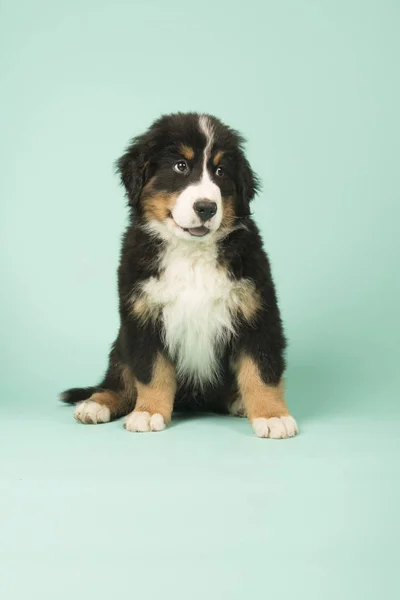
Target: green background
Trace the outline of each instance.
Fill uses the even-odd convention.
[[[268,597],[312,599],[398,597],[399,475],[399,175],[399,49],[400,3],[396,1],[258,1],[181,2],[76,0],[62,1],[1,1],[1,249],[0,568],[3,599],[140,598],[230,599]],[[249,138],[248,157],[265,185],[253,207],[270,255],[289,340],[288,401],[302,434],[288,441],[258,440],[245,420],[208,416],[176,421],[163,434],[141,435],[124,432],[121,422],[91,428],[74,423],[71,408],[57,405],[56,396],[64,387],[96,383],[105,367],[107,350],[117,331],[116,267],[126,215],[123,193],[113,172],[113,163],[129,140],[162,113],[179,110],[211,111]]]

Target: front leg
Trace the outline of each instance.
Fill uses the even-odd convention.
[[[296,422],[289,412],[284,397],[284,386],[283,379],[276,383],[269,383],[264,381],[261,370],[255,358],[244,352],[237,361],[236,369],[238,386],[250,421],[253,427],[255,434],[259,437],[282,438],[293,437],[298,431]]]
[[[135,409],[125,418],[125,428],[130,431],[138,432],[157,431],[163,430],[170,421],[173,409],[174,398],[176,391],[176,380],[175,369],[171,364],[161,353],[157,353],[153,364],[151,380],[145,384],[136,376],[137,399]]]
[[[119,343],[120,350],[125,362],[128,366],[133,379],[136,392],[136,402],[134,410],[127,415],[124,425],[127,430],[136,432],[159,431],[164,429],[171,419],[177,384],[175,368],[164,354],[159,330],[155,323],[143,322],[138,315],[134,314],[123,315],[123,325],[120,330]]]
[[[266,256],[257,263],[247,263],[246,268],[251,270],[246,275],[247,279],[254,282],[253,294],[244,300],[245,311],[241,305],[242,317],[233,349],[233,363],[238,391],[246,412],[255,432],[258,437],[282,438],[293,437],[298,432],[296,422],[290,415],[284,397],[283,374],[285,370],[285,359],[286,341],[274,286]]]

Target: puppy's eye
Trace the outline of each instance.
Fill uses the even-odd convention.
[[[183,160],[180,160],[174,164],[173,168],[177,173],[184,174],[188,172],[189,168],[187,162]]]
[[[225,173],[224,169],[223,168],[219,166],[215,171],[216,176],[219,177],[223,177]]]

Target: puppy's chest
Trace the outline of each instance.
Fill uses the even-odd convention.
[[[218,358],[216,350],[224,345],[234,334],[235,315],[237,302],[237,283],[229,277],[227,271],[217,264],[216,252],[210,249],[198,251],[189,249],[175,251],[169,251],[164,258],[159,277],[147,280],[142,287],[142,291],[148,303],[154,307],[158,306],[162,318],[165,343],[170,353],[176,360],[178,374],[197,381],[211,381],[218,376]]]
[[[194,253],[187,254],[181,253],[171,253],[163,260],[163,267],[158,278],[152,278],[145,283],[142,288],[150,303],[161,307],[165,328],[175,327],[177,323],[181,324],[181,335],[185,334],[186,329],[215,329],[226,327],[230,328],[231,314],[234,302],[232,296],[235,285],[228,275],[226,271],[217,265],[216,256],[212,253]]]

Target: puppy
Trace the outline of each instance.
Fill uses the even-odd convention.
[[[78,422],[92,424],[103,423],[125,416],[125,429],[136,432],[161,431],[169,424],[173,410],[202,410],[248,417],[256,435],[265,438],[287,438],[297,434],[297,426],[285,403],[283,382],[285,339],[269,262],[257,227],[250,215],[250,204],[258,189],[258,181],[244,154],[242,136],[212,116],[195,114],[175,114],[161,117],[142,135],[135,138],[116,165],[126,191],[130,212],[130,222],[123,240],[118,276],[120,329],[109,356],[109,367],[102,382],[94,387],[69,389],[60,396],[62,401],[76,405],[74,416]]]

